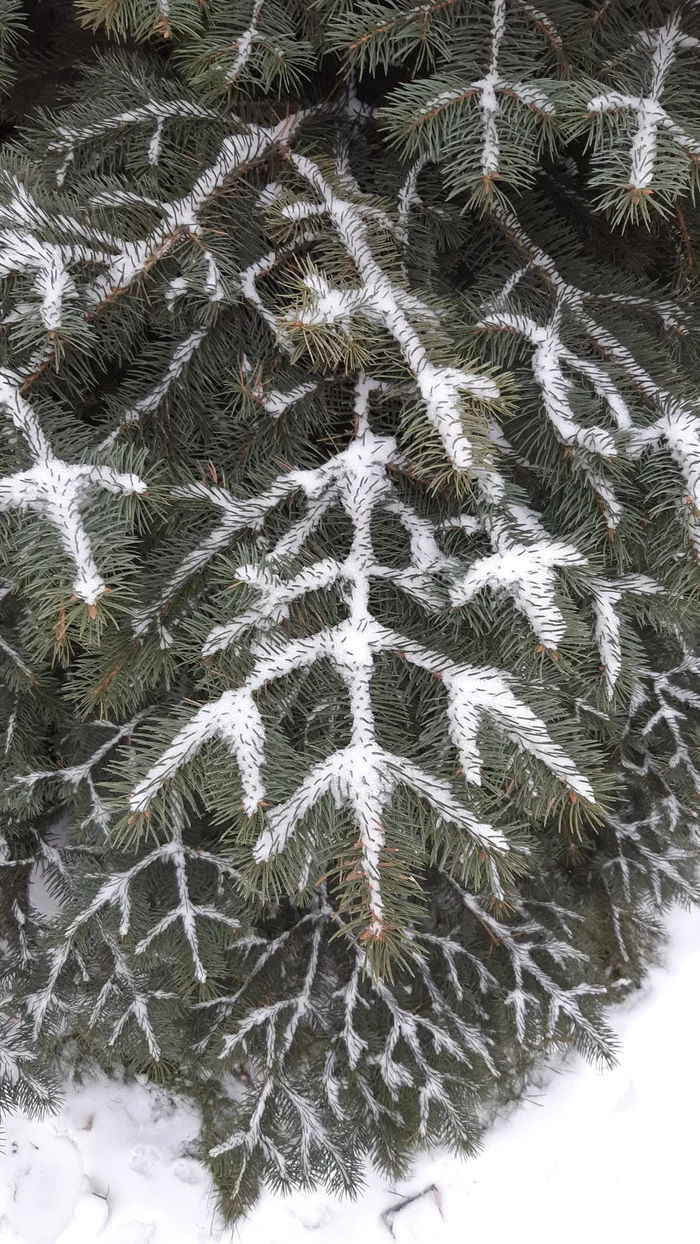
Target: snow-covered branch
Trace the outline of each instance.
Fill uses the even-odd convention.
[[[250,24],[242,34],[235,45],[236,53],[233,61],[225,76],[225,84],[230,87],[234,85],[249,61],[255,45],[263,37],[260,33],[258,23],[266,0],[254,0],[253,10]]]
[[[205,284],[212,301],[221,301],[224,293],[214,258],[203,243],[199,214],[203,208],[237,170],[258,160],[275,146],[288,141],[294,136],[303,118],[303,113],[296,113],[271,126],[248,125],[239,132],[224,139],[216,159],[199,177],[188,193],[180,198],[159,204],[162,222],[142,239],[121,243],[106,269],[88,288],[88,301],[93,307],[101,305],[128,287],[182,238],[188,236],[198,239],[207,266]],[[102,194],[100,202],[104,203],[108,200]]]
[[[626,592],[638,595],[658,594],[663,591],[661,585],[645,575],[627,575],[615,580],[607,580],[592,576],[587,582],[592,593],[595,618],[595,636],[604,670],[607,695],[611,698],[622,668],[621,623],[616,607]]]
[[[465,575],[457,579],[450,591],[450,598],[454,606],[463,605],[484,589],[509,595],[518,609],[524,614],[542,644],[551,649],[557,648],[565,632],[565,620],[556,601],[556,569],[570,566],[586,566],[586,560],[572,544],[551,539],[536,514],[524,507],[511,505],[501,514],[487,515],[481,524],[492,545],[493,553],[473,562]]]
[[[154,387],[145,395],[123,412],[119,423],[100,445],[101,450],[111,446],[123,431],[140,423],[143,417],[154,412],[175,387],[207,335],[206,328],[196,328],[175,347],[165,371]]]
[[[270,682],[326,659],[346,686],[352,725],[349,744],[315,765],[291,797],[266,813],[266,826],[254,847],[254,857],[261,863],[282,852],[300,822],[325,796],[350,807],[358,830],[362,872],[366,880],[371,936],[381,937],[384,925],[381,865],[384,844],[383,816],[398,787],[406,786],[429,804],[438,820],[455,824],[496,856],[508,849],[502,834],[477,820],[446,783],[403,757],[389,753],[378,739],[370,688],[375,661],[386,653],[396,653],[442,681],[447,695],[446,716],[466,781],[479,784],[481,763],[477,738],[483,718],[490,721],[514,743],[544,763],[570,791],[593,802],[593,790],[532,711],[513,694],[507,676],[495,670],[461,665],[381,625],[370,611],[370,588],[373,578],[389,579],[430,606],[441,603],[435,575],[452,565],[439,548],[434,528],[396,497],[387,468],[402,462],[394,438],[375,436],[369,425],[369,400],[375,382],[361,374],[356,387],[356,436],[349,446],[318,469],[287,474],[259,499],[241,504],[259,516],[293,487],[304,491],[309,508],[259,568],[240,568],[241,577],[259,590],[259,602],[230,623],[215,628],[204,645],[205,656],[239,640],[245,628],[255,627],[254,665],[245,683],[198,710],[131,793],[132,811],[145,813],[159,791],[211,738],[225,742],[237,760],[242,782],[244,808],[251,816],[264,799],[265,730],[254,696]],[[287,580],[277,570],[285,553],[297,550],[331,504],[340,505],[352,523],[353,539],[344,561],[326,558]],[[289,640],[269,629],[285,617],[290,602],[331,584],[339,585],[346,602],[348,618],[307,637]],[[383,508],[397,516],[408,534],[412,561],[409,569],[398,571],[377,562],[371,531],[373,516]]]
[[[134,108],[127,109],[90,124],[74,127],[63,125],[59,126],[55,136],[48,145],[48,151],[64,157],[56,173],[56,180],[59,187],[64,184],[70,166],[74,161],[77,148],[82,144],[114,132],[118,132],[129,126],[149,125],[153,127],[148,149],[148,159],[151,164],[157,165],[165,122],[170,119],[193,120],[217,120],[218,113],[192,101],[180,100],[155,100]]]
[[[369,230],[361,207],[335,193],[317,164],[307,157],[292,153],[290,159],[299,174],[318,195],[318,202],[306,203],[302,201],[284,206],[280,212],[290,220],[304,219],[304,213],[321,210],[327,214],[342,244],[354,263],[362,284],[357,289],[336,290],[325,284],[310,285],[311,306],[294,317],[300,322],[317,325],[341,321],[358,311],[379,321],[393,338],[413,375],[425,407],[428,420],[439,434],[449,459],[457,470],[467,470],[472,463],[472,449],[465,428],[465,398],[470,397],[480,402],[496,401],[499,396],[498,386],[487,376],[451,367],[440,366],[432,362],[418,332],[411,321],[411,313],[415,313],[415,300],[383,270],[373,255]]]
[[[60,781],[75,789],[84,784],[90,801],[91,811],[84,824],[93,822],[105,832],[108,828],[110,818],[106,807],[95,786],[93,773],[109,753],[125,739],[129,739],[140,722],[147,714],[146,709],[124,725],[116,726],[109,722],[101,720],[93,724],[113,732],[103,744],[99,747],[84,761],[74,765],[52,770],[43,770],[15,776],[14,781],[15,785],[31,790],[42,781]]]
[[[614,90],[591,98],[587,105],[588,113],[594,115],[632,114],[636,119],[637,128],[633,138],[629,156],[629,188],[637,195],[649,193],[656,173],[658,154],[658,140],[660,131],[666,135],[695,162],[700,158],[700,139],[687,134],[671,117],[661,101],[669,76],[681,52],[700,48],[700,40],[683,32],[681,11],[677,9],[658,30],[643,32],[638,35],[636,45],[650,50],[649,85],[646,95],[636,95]]]
[[[428,101],[413,122],[418,125],[424,119],[434,117],[443,111],[472,98],[478,101],[481,117],[480,169],[485,189],[489,190],[493,181],[501,176],[501,143],[498,124],[501,98],[506,97],[545,118],[553,117],[555,109],[543,87],[535,82],[519,81],[502,72],[499,63],[507,22],[507,0],[492,0],[489,67],[484,76],[458,88],[444,91]]]
[[[558,312],[557,329],[561,326],[561,314],[565,311],[577,329],[582,330],[593,348],[625,375],[631,386],[648,399],[660,414],[655,422],[645,427],[633,427],[631,415],[620,388],[601,366],[570,352],[548,329],[538,329],[528,317],[509,313],[506,302],[514,287],[512,280],[486,310],[484,319],[491,318],[496,326],[516,331],[536,346],[533,368],[549,418],[566,418],[570,383],[560,368],[562,363],[580,374],[603,400],[619,430],[619,439],[628,456],[637,456],[664,443],[683,474],[690,503],[690,535],[697,549],[700,545],[700,422],[695,404],[677,398],[650,375],[627,346],[592,314],[591,305],[599,297],[568,282],[560,273],[554,259],[532,241],[513,212],[495,204],[494,213],[506,232],[528,259],[527,269],[519,269],[518,278],[530,269],[538,271],[552,287]],[[617,527],[621,514],[620,505],[597,462],[583,459],[581,465],[602,505],[610,529]],[[588,428],[578,443],[585,446],[587,434],[594,437],[591,447],[598,453],[616,452],[610,433],[603,432],[609,443],[597,439],[601,430]],[[650,301],[644,308],[657,311],[663,322],[669,310],[666,300]]]
[[[524,904],[515,903],[516,921],[510,924],[498,919],[483,907],[473,895],[453,882],[452,887],[466,909],[487,932],[493,945],[500,947],[507,957],[512,975],[512,985],[504,1001],[512,1011],[518,1039],[525,1045],[529,1021],[539,1023],[538,1014],[544,1004],[547,1012],[543,1035],[550,1040],[554,1037],[562,1020],[583,1036],[601,1053],[605,1053],[605,1044],[598,1027],[586,1015],[581,1005],[583,999],[606,992],[603,988],[583,981],[570,986],[559,983],[555,974],[557,969],[565,970],[586,964],[587,956],[571,942],[558,937],[529,913]],[[493,984],[482,977],[482,990],[493,988]],[[573,913],[565,913],[571,921],[577,919]]]
[[[145,492],[146,484],[137,475],[118,472],[109,467],[85,464],[70,464],[55,456],[44,434],[34,409],[22,394],[22,381],[19,375],[6,369],[0,369],[0,406],[23,437],[34,463],[28,469],[0,478],[0,510],[34,511],[54,527],[63,550],[75,567],[74,592],[93,611],[106,586],[95,562],[90,541],[80,513],[92,489],[101,488],[111,493],[131,495]]]

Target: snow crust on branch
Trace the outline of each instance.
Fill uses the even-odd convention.
[[[416,206],[420,206],[421,200],[418,191],[418,179],[427,161],[427,156],[420,156],[411,167],[402,186],[398,196],[398,220],[395,230],[397,236],[402,246],[407,247],[409,239],[409,224],[411,213]]]
[[[445,1114],[459,1122],[449,1090],[449,1076],[435,1067],[434,1054],[447,1054],[467,1076],[476,1061],[483,1062],[494,1077],[498,1076],[489,1038],[462,1018],[452,995],[464,996],[454,963],[465,954],[462,947],[448,938],[417,937],[406,946],[417,984],[424,986],[426,1005],[417,1009],[412,996],[417,986],[408,986],[406,999],[371,972],[365,948],[351,935],[353,954],[349,978],[339,981],[330,1001],[341,1013],[336,1040],[329,1047],[322,1075],[321,1089],[334,1118],[340,1118],[339,1090],[350,1068],[354,1091],[361,1093],[366,1107],[375,1120],[389,1117],[400,1123],[399,1100],[404,1086],[419,1084],[419,1135],[427,1137],[431,1107],[439,1106]],[[237,950],[250,959],[248,982],[286,954],[292,938],[302,940],[300,971],[284,998],[248,1010],[245,1019],[222,1041],[221,1059],[244,1057],[254,1076],[254,1088],[242,1126],[210,1151],[213,1157],[239,1150],[242,1168],[233,1189],[239,1188],[252,1154],[258,1145],[281,1172],[286,1161],[269,1122],[276,1101],[284,1100],[300,1130],[301,1157],[306,1170],[313,1145],[323,1144],[342,1163],[322,1118],[307,1095],[294,1087],[292,1076],[286,1074],[289,1058],[302,1025],[315,1025],[320,1008],[328,1007],[323,951],[334,925],[349,933],[343,918],[331,909],[323,891],[296,927],[271,938],[244,936],[236,941]],[[201,1044],[208,1046],[246,989],[245,984],[235,995],[200,1004],[198,1010],[215,1014],[215,1022]],[[445,988],[431,973],[422,952],[429,948],[447,961],[450,984]],[[370,1008],[379,1021],[371,1050],[358,1029],[360,1016]],[[393,1105],[388,1105],[383,1092],[377,1092],[377,1076]]]
[[[382,936],[384,907],[380,867],[384,838],[382,818],[397,786],[405,785],[428,802],[439,819],[461,826],[470,836],[497,853],[508,850],[502,833],[478,822],[445,783],[406,759],[387,752],[378,742],[370,689],[375,660],[384,653],[399,653],[412,664],[441,679],[446,691],[449,730],[467,781],[479,784],[481,763],[477,738],[483,719],[489,720],[515,744],[547,765],[568,789],[593,803],[593,789],[534,713],[513,694],[508,676],[494,669],[464,666],[381,625],[369,610],[369,595],[372,578],[391,578],[402,589],[438,606],[440,597],[433,585],[435,573],[450,564],[438,547],[435,530],[402,501],[398,506],[387,468],[402,462],[394,438],[375,436],[369,425],[369,400],[375,382],[361,374],[356,389],[357,431],[349,446],[316,470],[289,472],[256,502],[244,502],[258,522],[277,499],[294,488],[306,494],[309,507],[257,571],[242,572],[260,590],[260,601],[240,617],[210,633],[203,650],[206,656],[240,639],[244,627],[255,628],[254,666],[244,684],[199,710],[131,793],[131,810],[144,813],[160,789],[211,737],[225,740],[239,762],[246,810],[251,816],[263,799],[264,729],[253,696],[272,681],[326,659],[346,685],[352,724],[350,744],[314,767],[289,799],[266,813],[266,826],[254,847],[254,858],[263,863],[282,851],[302,819],[325,795],[351,808],[358,828],[372,936]],[[346,560],[324,559],[286,582],[270,572],[291,549],[298,551],[332,504],[341,506],[352,522],[353,538]],[[335,583],[341,588],[348,610],[347,619],[309,636],[288,640],[265,630],[283,618],[290,600]],[[383,507],[394,513],[407,531],[411,549],[411,568],[399,571],[377,564],[371,534],[372,515]]]
[[[217,120],[218,113],[190,100],[170,100],[150,101],[136,108],[128,109],[99,121],[82,126],[58,126],[55,137],[48,145],[48,151],[65,157],[57,171],[56,180],[58,187],[63,186],[69,167],[74,161],[77,147],[83,143],[131,125],[156,123],[148,150],[149,163],[157,164],[165,120],[173,118],[192,120]]]
[[[651,682],[651,695],[641,681],[630,703],[629,718],[630,728],[643,709],[652,709],[641,729],[642,738],[647,738],[660,727],[666,728],[674,749],[669,761],[658,764],[651,749],[646,755],[640,769],[630,761],[623,758],[623,767],[644,777],[651,772],[667,789],[669,796],[674,794],[667,781],[668,772],[682,768],[696,792],[700,795],[700,772],[694,758],[694,747],[690,734],[684,735],[689,725],[689,715],[700,709],[700,695],[692,686],[700,675],[700,659],[694,654],[679,631],[676,637],[681,649],[681,660],[669,669],[645,671],[645,681]]]
[[[525,271],[536,269],[545,277],[554,291],[557,307],[565,310],[594,346],[624,371],[632,385],[654,404],[660,417],[648,427],[634,427],[623,393],[603,369],[577,356],[557,355],[590,383],[603,400],[617,425],[625,452],[632,458],[664,443],[683,474],[691,503],[690,534],[696,549],[700,548],[700,421],[694,405],[682,402],[656,381],[637,360],[631,350],[595,318],[587,305],[600,297],[567,282],[551,257],[532,241],[513,212],[495,203],[493,212],[508,234],[528,258],[528,265],[517,272],[482,318],[504,316],[503,304]],[[618,500],[598,464],[583,458],[581,465],[604,509],[609,528],[618,526],[622,511]],[[537,377],[549,413],[566,394],[568,386],[552,382],[557,371],[545,366]],[[533,341],[531,322],[527,317],[507,314],[508,323],[503,325]],[[663,323],[672,312],[666,300],[656,301],[644,299],[638,302],[658,313]],[[623,295],[602,296],[606,300],[618,298],[628,304],[631,300]]]
[[[525,507],[510,505],[504,513],[487,515],[480,524],[491,542],[494,553],[473,562],[465,575],[457,579],[450,591],[451,603],[458,607],[470,601],[479,592],[487,588],[510,596],[518,609],[524,614],[541,643],[551,649],[556,649],[565,632],[565,620],[556,602],[556,570],[561,567],[587,565],[586,560],[572,544],[551,539],[536,514]],[[463,525],[455,519],[455,525]]]
[[[123,291],[158,258],[185,236],[197,237],[202,247],[208,270],[206,284],[212,301],[220,301],[224,295],[216,263],[213,256],[201,240],[202,232],[198,213],[236,170],[258,159],[274,146],[291,138],[301,122],[303,114],[296,113],[269,127],[248,125],[238,134],[224,138],[215,162],[200,175],[187,195],[158,205],[162,218],[161,223],[143,239],[122,242],[107,268],[88,289],[88,301],[93,305],[102,305],[118,291]]]
[[[604,428],[583,426],[575,417],[571,404],[572,385],[564,369],[565,365],[590,382],[598,395],[604,398],[615,421],[622,427],[629,427],[630,420],[625,403],[604,370],[589,360],[582,359],[566,347],[561,337],[564,303],[558,299],[551,320],[543,326],[526,315],[500,310],[488,311],[477,326],[481,328],[493,328],[516,333],[532,344],[534,348],[531,364],[533,375],[541,391],[545,412],[559,438],[564,444],[606,457],[615,456],[617,450],[613,436]]]
[[[396,285],[375,260],[371,246],[369,231],[360,207],[335,193],[317,164],[307,157],[292,153],[289,158],[296,170],[318,194],[320,202],[292,204],[283,209],[283,214],[293,220],[297,211],[324,211],[328,216],[341,242],[354,263],[361,281],[358,290],[333,290],[329,287],[310,289],[313,296],[310,310],[297,315],[300,323],[333,323],[359,310],[378,320],[392,336],[413,375],[424,403],[428,420],[439,434],[449,459],[457,470],[466,470],[472,465],[472,450],[464,426],[464,398],[468,395],[481,402],[496,401],[500,395],[497,385],[488,377],[456,368],[435,365],[430,359],[418,333],[411,322],[406,292]]]
[[[34,511],[54,527],[62,548],[75,567],[74,589],[76,596],[93,608],[106,586],[95,562],[89,537],[84,525],[81,512],[93,488],[101,488],[111,493],[137,494],[146,492],[146,484],[135,474],[118,472],[109,467],[85,464],[69,464],[55,456],[42,430],[38,417],[30,404],[22,395],[22,378],[4,367],[0,372],[0,408],[8,414],[15,427],[22,435],[33,461],[32,466],[13,475],[0,478],[0,510]]]
[[[485,75],[463,87],[444,91],[426,103],[415,121],[433,115],[454,103],[459,103],[471,97],[477,97],[481,114],[481,139],[480,166],[484,184],[488,186],[501,175],[501,147],[498,124],[501,97],[505,96],[546,117],[554,115],[555,109],[545,90],[536,83],[515,80],[503,75],[499,67],[499,60],[507,23],[507,0],[492,0],[491,11],[490,50],[489,66]],[[535,11],[524,5],[531,16],[535,16]],[[553,30],[552,21],[548,21],[548,30]]]
[[[647,192],[654,179],[656,166],[659,132],[666,134],[693,159],[700,157],[700,141],[685,133],[667,112],[661,101],[669,75],[681,52],[699,48],[700,42],[683,31],[681,11],[675,11],[658,30],[641,32],[636,39],[637,46],[648,48],[651,53],[648,91],[646,95],[633,95],[618,91],[611,91],[591,98],[586,106],[590,114],[632,113],[636,115],[637,125],[630,152],[629,175],[629,187],[636,192]]]

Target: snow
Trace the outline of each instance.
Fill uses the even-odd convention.
[[[123,412],[120,423],[101,443],[100,448],[108,448],[117,438],[124,429],[139,423],[142,417],[157,410],[161,403],[177,383],[207,335],[207,329],[198,328],[176,345],[163,375],[150,392],[135,402],[133,406]],[[171,284],[171,289],[175,285],[173,301],[182,288],[176,284],[177,278]]]
[[[492,543],[493,554],[474,561],[465,575],[455,583],[450,592],[450,600],[457,607],[470,601],[478,593],[486,588],[510,595],[516,607],[526,616],[539,640],[546,647],[556,649],[565,632],[565,620],[556,602],[556,567],[585,566],[587,561],[573,545],[550,539],[536,515],[522,506],[510,505],[509,512],[521,530],[536,537],[531,545],[525,545],[509,527],[503,516],[497,515],[484,521],[483,526]]]
[[[553,116],[555,110],[544,89],[536,84],[510,80],[502,76],[498,65],[507,23],[507,0],[493,0],[491,14],[489,69],[485,75],[463,87],[444,90],[425,104],[415,121],[427,120],[450,106],[478,95],[481,118],[481,143],[480,162],[482,177],[486,187],[500,175],[501,144],[498,128],[498,116],[500,109],[500,96],[505,95],[542,115]],[[523,6],[550,41],[561,42],[550,20],[527,6]]]
[[[466,1224],[469,1238],[515,1239],[526,1244],[587,1244],[596,1239],[655,1244],[661,1239],[686,1239],[697,1215],[695,1121],[700,1111],[700,1077],[694,1074],[700,1006],[700,913],[675,911],[668,920],[670,939],[662,966],[653,970],[644,989],[611,1013],[620,1044],[617,1068],[601,1071],[577,1058],[555,1063],[518,1109],[507,1110],[486,1135],[481,1155],[467,1161],[445,1152],[419,1156],[409,1177],[394,1184],[369,1171],[365,1191],[353,1202],[324,1193],[265,1194],[252,1214],[230,1231],[217,1224],[206,1172],[194,1156],[199,1120],[194,1106],[174,1104],[167,1093],[144,1082],[97,1079],[69,1088],[59,1116],[39,1122],[17,1117],[6,1120],[0,1183],[0,1244],[311,1244],[387,1244],[391,1235],[400,1244],[464,1244]]]
[[[587,451],[579,462],[603,508],[608,526],[612,531],[619,523],[622,509],[603,470],[588,451],[611,455],[617,448],[605,428],[583,428],[575,420],[568,399],[572,384],[563,371],[562,363],[591,383],[624,436],[620,439],[628,456],[635,457],[663,442],[685,477],[690,512],[689,531],[697,550],[700,546],[700,521],[695,517],[700,508],[700,423],[695,402],[683,402],[654,380],[629,349],[590,313],[587,304],[601,298],[566,282],[552,258],[532,241],[513,212],[496,203],[492,210],[509,236],[528,257],[528,267],[519,269],[482,313],[482,326],[515,332],[535,347],[532,362],[533,373],[541,388],[545,411],[563,440],[580,456],[581,449]],[[628,407],[612,379],[600,366],[571,352],[560,339],[563,310],[587,336],[593,348],[626,372],[627,381],[652,402],[660,417],[648,427],[632,427]],[[548,326],[540,326],[528,316],[509,311],[505,304],[516,283],[529,268],[537,269],[549,282],[556,296],[555,312]],[[668,303],[639,299],[637,304],[651,307],[664,323],[668,313]]]
[[[412,210],[415,206],[420,206],[421,200],[418,191],[418,181],[420,174],[428,159],[425,155],[421,155],[410,168],[397,199],[397,206],[398,222],[396,228],[396,236],[404,247],[408,245],[409,237],[409,223]]]
[[[622,669],[621,622],[615,608],[621,600],[624,592],[630,592],[636,594],[658,594],[664,591],[661,585],[644,575],[628,575],[616,580],[607,581],[599,578],[593,578],[588,582],[592,591],[595,616],[595,636],[604,670],[607,694],[610,699]]]
[[[207,285],[213,302],[222,296],[213,258],[201,242],[202,230],[199,221],[199,213],[203,207],[237,169],[262,156],[273,147],[291,138],[304,116],[298,112],[269,127],[250,125],[240,133],[225,138],[212,165],[203,171],[187,194],[178,199],[160,204],[162,222],[143,239],[125,240],[114,239],[115,251],[109,258],[108,267],[92,282],[87,291],[88,301],[94,306],[101,306],[117,292],[125,289],[141,276],[156,256],[160,257],[185,234],[199,238],[202,250],[211,270]]]
[[[49,145],[48,150],[65,156],[56,173],[56,182],[59,187],[63,186],[70,167],[74,163],[77,146],[94,138],[129,125],[141,125],[156,122],[147,150],[149,163],[156,165],[159,159],[165,121],[169,118],[197,119],[210,120],[217,116],[217,112],[188,100],[150,101],[139,107],[129,109],[100,121],[81,127],[58,126],[57,135]],[[162,14],[166,15],[165,2],[159,5]]]

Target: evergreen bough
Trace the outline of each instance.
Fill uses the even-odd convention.
[[[697,4],[622,0],[438,0],[424,4],[354,0],[77,0],[46,12],[5,0],[0,9],[5,135],[0,183],[0,455],[1,938],[0,1107],[44,1110],[68,1066],[121,1064],[199,1099],[203,1142],[229,1217],[252,1205],[262,1184],[357,1188],[365,1158],[396,1175],[419,1145],[443,1144],[470,1152],[495,1103],[516,1094],[536,1059],[570,1045],[597,1059],[614,1056],[604,1007],[642,979],[670,903],[697,901],[700,480],[697,266],[700,147],[700,10]]]

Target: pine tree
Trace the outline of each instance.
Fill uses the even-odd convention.
[[[262,1184],[357,1188],[365,1159],[396,1175],[418,1146],[445,1144],[471,1152],[495,1105],[518,1094],[536,1060],[571,1045],[602,1061],[615,1056],[604,1008],[643,978],[672,902],[697,902],[700,486],[696,263],[700,14],[695,3],[457,0],[428,3],[250,0],[88,0],[56,6],[52,20],[81,50],[66,79],[39,23],[7,0],[0,17],[8,123],[0,175],[0,391],[2,936],[6,981],[0,1004],[0,1106],[42,1109],[56,1101],[56,1080],[79,1064],[126,1065],[199,1100],[203,1144],[229,1217],[252,1205]]]

